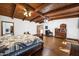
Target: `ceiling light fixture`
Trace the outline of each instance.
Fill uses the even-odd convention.
[[[32,15],[32,11],[28,11],[25,9],[23,10],[25,11],[24,14],[26,17],[30,17]]]

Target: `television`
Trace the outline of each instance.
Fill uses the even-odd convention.
[[[48,29],[48,26],[45,26],[45,29]]]

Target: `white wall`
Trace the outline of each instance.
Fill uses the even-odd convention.
[[[36,34],[37,32],[37,23],[33,22],[25,21],[20,20],[22,19],[15,19],[17,18],[12,19],[11,17],[3,16],[0,15],[0,21],[4,21],[14,22],[14,34],[17,35],[23,34],[23,33],[28,31],[32,34]],[[0,22],[0,23],[1,23],[2,22]]]
[[[25,21],[24,21],[17,19],[18,20],[15,19],[14,21],[15,25],[14,23],[15,28],[14,26],[15,30],[14,28],[15,34],[15,35],[22,34],[25,32],[27,32],[27,31],[31,33],[32,34],[36,34],[37,32],[37,24],[33,22]]]
[[[74,39],[79,39],[79,36],[78,35],[79,35],[79,27],[78,27],[79,18],[67,18],[67,19],[59,19],[59,20],[53,20],[53,21],[50,21],[48,23],[49,28],[51,31],[53,31],[53,35],[55,35],[54,31],[55,32],[55,28],[57,27],[58,28],[60,26],[60,24],[65,23],[67,25],[67,38],[74,38]],[[37,33],[37,23],[34,22],[29,22],[29,21],[22,21],[21,19],[16,19],[16,18],[13,19],[9,17],[3,16],[0,15],[0,23],[1,23],[1,21],[10,21],[10,22],[14,22],[14,33],[15,35],[20,35],[20,34],[23,34],[25,32],[29,31],[31,34],[36,34]],[[44,25],[44,23],[41,24]],[[1,35],[1,32],[0,35]],[[2,25],[0,24],[0,25]],[[0,26],[1,27],[1,26]],[[1,30],[1,29],[0,29]]]
[[[65,24],[67,25],[67,38],[79,39],[79,35],[77,34],[79,34],[79,30],[78,23],[79,18],[65,18],[67,19],[62,19],[50,21],[49,20],[48,25],[50,30],[53,31],[53,35],[55,35],[55,28],[59,28],[60,24],[64,23]]]

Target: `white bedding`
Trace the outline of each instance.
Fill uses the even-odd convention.
[[[15,43],[20,42],[26,44],[26,46],[27,46],[31,45],[36,39],[37,44],[38,42],[42,42],[42,41],[39,37],[28,34],[23,34],[25,35],[12,36],[4,36],[0,37],[0,47],[3,46],[7,46],[8,50],[5,51],[5,54],[7,54],[14,51],[14,47]],[[17,45],[16,50],[19,50],[19,47]],[[4,55],[4,53],[2,54],[1,52],[0,55]]]
[[[13,43],[20,42],[24,43],[33,42],[35,40],[41,41],[42,43],[42,41],[39,37],[28,34],[22,34],[24,35],[12,36],[4,36],[0,38],[0,41],[3,43],[0,43],[1,46],[4,45],[8,47],[9,48],[13,46],[15,44]]]

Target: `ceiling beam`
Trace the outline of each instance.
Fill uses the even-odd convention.
[[[34,12],[35,8],[34,8],[28,4],[25,5],[27,6],[33,10]]]
[[[62,14],[55,16],[51,16],[49,17],[49,21],[52,20],[60,19],[64,18],[73,17],[71,18],[76,17],[78,17],[79,16],[79,12],[77,11],[78,12],[74,12],[70,13],[72,12],[68,13]],[[44,20],[41,19],[39,20],[35,22],[42,22]]]
[[[45,18],[45,17],[42,13],[38,11],[37,14],[38,12],[39,16],[43,17],[41,18]]]
[[[23,6],[28,10],[34,10],[32,11],[36,10],[28,4],[22,3],[18,3]]]
[[[48,14],[50,18],[50,16],[54,17],[52,16],[57,16],[58,14],[58,16],[62,14],[67,14],[67,13],[79,11],[79,4],[70,4],[72,5],[68,5],[64,7],[57,9],[56,8],[54,13],[54,11],[52,11],[48,13],[49,12],[45,13],[45,16],[48,16]],[[39,18],[38,20],[40,21]]]
[[[78,6],[68,9],[61,11],[60,11],[53,13],[48,14],[47,16],[56,16],[62,14],[71,13],[79,11],[79,6]]]
[[[14,4],[14,6],[12,16],[12,20],[14,17],[16,12],[16,8],[17,4]]]
[[[52,17],[50,18],[53,19],[60,18],[64,18],[70,16],[71,17],[77,15],[79,15],[79,12],[75,12],[73,13],[66,14],[62,15],[64,14],[58,16]],[[49,20],[50,20],[50,19],[49,18]]]
[[[44,4],[40,6],[34,11],[38,13],[38,14],[40,14],[36,17],[31,20],[32,21],[37,18],[39,18],[37,17],[40,16],[44,18],[46,17],[44,16],[43,15],[41,12],[38,12],[45,7],[49,5],[50,4]]]
[[[70,15],[73,14],[78,14],[79,12],[79,11],[77,11],[73,12],[63,13],[57,15],[51,16],[49,17],[53,17],[56,16],[54,17],[58,16],[62,16],[70,14]]]
[[[52,18],[48,21],[55,20],[64,19],[68,18],[72,18],[79,17],[79,14],[75,14],[77,15],[68,16],[57,18]]]
[[[47,3],[40,5],[35,11],[37,12],[44,8],[45,7],[51,4],[45,4]]]
[[[49,5],[50,4],[44,4],[40,6],[36,9],[35,9],[31,6],[28,4],[26,4],[27,6],[31,8],[34,12],[39,13],[37,14],[43,18],[45,18],[45,16],[40,12],[39,11],[43,8]],[[36,18],[38,17],[38,16],[33,19],[30,21],[32,21]]]
[[[38,21],[36,22],[42,23],[45,21],[43,20],[42,21]]]
[[[76,4],[69,4],[71,5],[67,5],[63,7],[55,9],[43,14],[45,16],[46,16],[51,13],[53,14],[54,13],[58,11],[62,11],[60,10],[64,11],[63,10],[71,8],[79,5],[79,4],[74,5]]]
[[[25,5],[32,9],[33,11],[34,12],[38,14],[39,15],[35,17],[31,20],[29,21],[32,21],[36,18],[40,16],[43,18],[45,18],[45,16],[42,16],[44,15],[40,12],[39,11],[46,6],[50,5],[48,4],[44,4],[40,6],[36,9],[31,6],[28,4],[22,4],[22,5],[26,6]],[[26,17],[23,18],[23,19],[24,20]]]
[[[41,22],[41,19],[45,19],[41,17],[36,18],[34,21],[39,21],[40,20]]]
[[[69,16],[57,18],[52,18],[48,21],[55,20],[64,19],[68,18],[72,18],[79,17],[79,14],[75,15]],[[38,21],[39,23],[43,23],[43,21]]]
[[[26,16],[24,16],[23,21],[25,20]]]
[[[31,21],[33,21],[35,19],[41,17],[39,15],[30,20]]]
[[[73,4],[71,4],[60,8],[52,10],[46,13],[44,13],[44,15],[53,14],[51,13],[60,12],[61,11],[70,9],[74,7],[79,6],[79,4],[75,3]]]
[[[52,13],[52,14],[58,11],[68,9],[66,8],[71,8],[68,6],[75,5],[73,4],[69,4],[71,5],[67,5],[63,7],[55,9],[43,14],[43,15],[47,16],[48,14]],[[38,20],[39,20],[39,19],[38,18]]]

